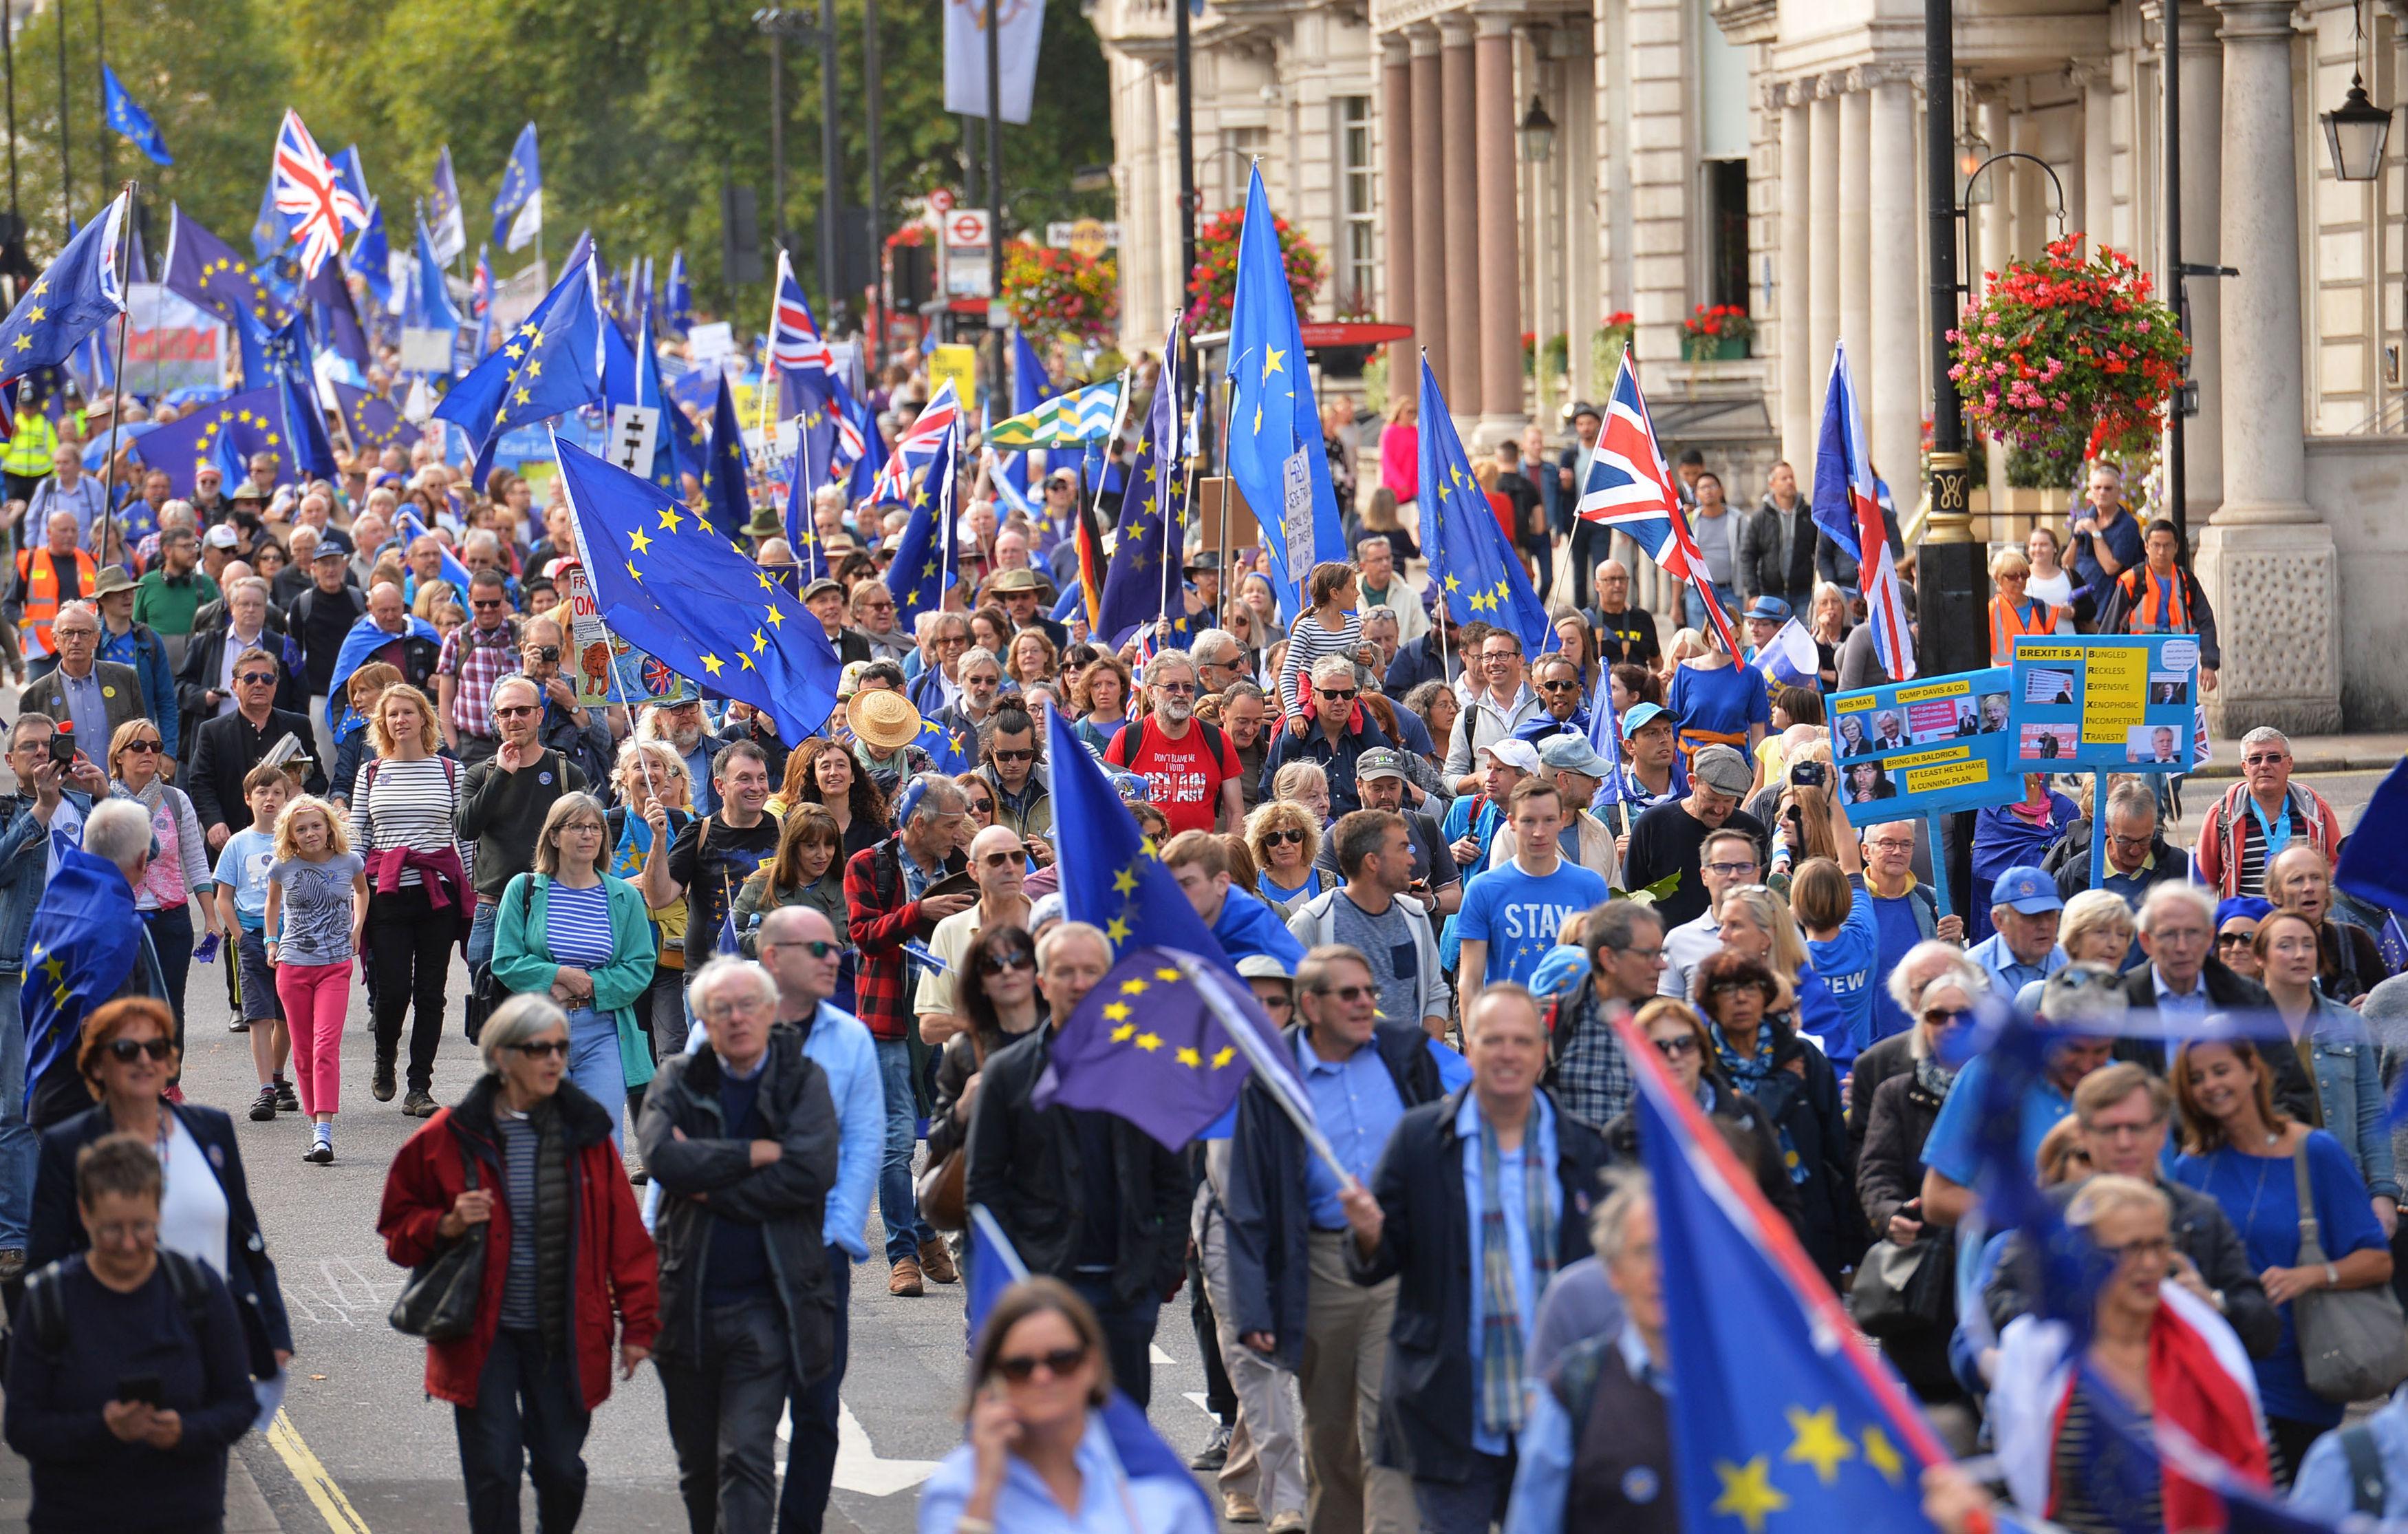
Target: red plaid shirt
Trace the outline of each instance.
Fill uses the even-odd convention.
[[[502,677],[519,668],[520,652],[515,627],[506,622],[497,634],[480,630],[473,624],[464,624],[444,639],[437,666],[437,674],[457,678],[451,720],[458,734],[490,739],[496,732],[490,708],[490,691]]]
[[[846,864],[843,881],[851,941],[860,950],[856,974],[856,1014],[879,1040],[907,1039],[910,1017],[907,1000],[910,965],[900,945],[907,940],[925,941],[937,924],[921,916],[919,901],[907,899],[899,840],[891,837],[853,855]],[[966,859],[957,851],[945,861],[948,873],[966,867]]]

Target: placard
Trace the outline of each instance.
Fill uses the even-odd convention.
[[[931,393],[948,379],[953,382],[959,400],[968,401],[975,399],[977,351],[973,346],[958,343],[945,343],[933,348],[928,356],[927,365]]]
[[[654,459],[656,436],[661,415],[661,408],[634,405],[613,406],[609,439],[609,460],[622,469],[649,479]]]
[[[2021,773],[2012,759],[2010,674],[2008,667],[1992,667],[1833,695],[1829,702],[1833,751],[1841,779],[1839,791],[1851,824],[1857,826],[2013,802],[2023,797]]]
[[[407,371],[450,376],[453,362],[453,351],[456,330],[406,326],[400,331],[400,366]]]
[[[2011,724],[2017,769],[2174,773],[2190,771],[2200,657],[2197,638],[2184,635],[2041,637],[2018,639],[2012,664],[2014,679]]]
[[[564,673],[573,677],[580,707],[602,707],[609,701],[613,656],[609,635],[582,565],[568,569],[571,652],[562,657]]]
[[[692,325],[687,336],[689,356],[697,366],[733,356],[737,351],[732,322],[714,322]]]

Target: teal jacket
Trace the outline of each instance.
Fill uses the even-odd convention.
[[[650,1083],[655,1072],[649,1036],[638,1025],[632,1008],[652,980],[656,959],[656,943],[640,893],[627,881],[605,875],[615,957],[592,972],[595,1009],[611,1016],[617,1028],[624,1079],[629,1090]],[[513,994],[548,994],[557,964],[546,941],[550,876],[521,874],[512,879],[501,897],[491,968],[504,988]]]

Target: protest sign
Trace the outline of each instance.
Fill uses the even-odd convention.
[[[2018,641],[2012,663],[2014,677],[2012,724],[2017,762],[2023,770],[2161,773],[2189,771],[2200,659],[2198,639],[2183,635],[2027,638]]]
[[[1927,822],[1939,911],[1950,914],[1940,815],[2011,802],[2022,797],[2022,779],[2012,758],[2010,673],[2006,667],[1991,667],[1836,695],[1830,699],[1831,740],[1840,779],[1837,792],[1852,826],[1920,817]]]
[[[574,566],[567,571],[571,622],[569,652],[562,657],[563,672],[572,677],[580,707],[603,707],[610,701],[612,656],[609,635],[582,566]]]

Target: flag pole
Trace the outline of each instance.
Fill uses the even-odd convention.
[[[125,382],[124,360],[127,338],[131,326],[130,305],[119,311],[119,333],[116,343],[115,389],[112,399],[110,428],[104,470],[104,530],[95,554],[105,559],[109,538],[115,530],[114,480],[121,426],[123,419]],[[130,285],[131,251],[134,230],[133,205],[138,194],[138,181],[128,179],[120,194],[123,206],[117,267],[121,292]]]
[[[1166,496],[1183,508],[1194,463],[1186,449],[1186,423],[1182,419],[1180,387],[1186,381],[1179,377],[1178,360],[1181,354],[1182,338],[1178,316],[1174,315],[1165,360],[1166,382],[1172,390],[1170,402],[1172,450],[1179,458],[1177,481],[1181,494],[1171,498],[1171,476],[1160,476],[1156,480],[1155,503],[1158,515],[1162,512]],[[1169,517],[1161,514],[1164,572],[1157,627],[1167,628],[1173,586],[1183,567],[1184,530],[1182,525],[1177,549],[1172,548]],[[1164,448],[1157,444],[1157,465]]]
[[[1226,605],[1236,585],[1232,580],[1230,525],[1235,492],[1227,471],[1228,437],[1231,429],[1235,394],[1234,373],[1225,379],[1224,403],[1217,443],[1218,473],[1221,494],[1216,579],[1219,598],[1208,626],[1224,628]]]
[[[576,498],[564,472],[559,477],[571,514],[572,537],[577,545],[580,573],[583,572],[588,560],[580,516],[576,504]],[[627,717],[630,738],[636,738],[638,723],[620,675],[615,652],[608,667],[610,685]],[[638,740],[636,753],[649,791],[657,803],[659,792],[651,768],[649,753],[641,749],[644,742]],[[552,445],[556,472],[559,468],[556,424],[547,423],[547,432]],[[573,641],[575,617],[572,584],[568,634]],[[609,642],[609,631],[606,624],[606,650]]]
[[[953,418],[946,424],[947,439],[944,464],[948,470],[946,481],[939,487],[937,533],[940,543],[939,590],[938,611],[945,610],[953,591],[955,534],[952,511],[958,478],[959,428],[960,411],[957,406]]]

